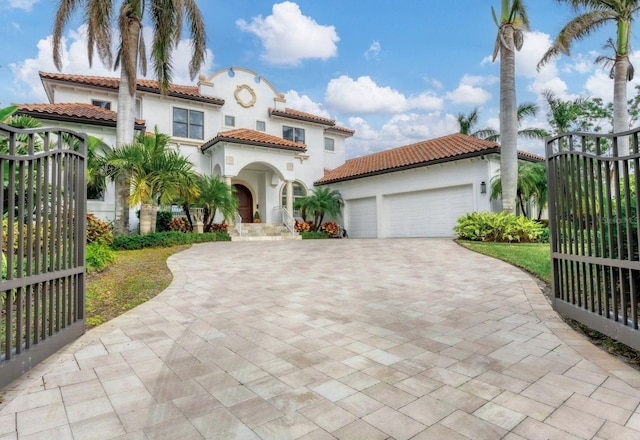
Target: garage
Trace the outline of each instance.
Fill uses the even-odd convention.
[[[376,197],[368,197],[368,198],[345,200],[346,218],[348,222],[346,227],[350,238],[377,238],[377,220]]]
[[[383,199],[383,228],[385,237],[449,237],[454,235],[453,231],[457,218],[473,210],[473,189],[471,184],[451,187],[389,195],[385,195]]]

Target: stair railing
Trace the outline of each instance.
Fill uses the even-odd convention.
[[[241,238],[242,235],[242,218],[238,212],[237,211],[234,215],[235,228]]]
[[[281,206],[277,206],[273,208],[274,213],[274,217],[278,223],[278,221],[285,225],[290,232],[292,237],[295,236],[295,221],[294,217],[290,214],[286,208]]]

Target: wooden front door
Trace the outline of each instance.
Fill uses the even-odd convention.
[[[239,214],[242,218],[243,223],[253,223],[253,204],[252,195],[249,189],[243,185],[235,184],[234,186],[236,190],[236,196],[238,200],[238,210]]]

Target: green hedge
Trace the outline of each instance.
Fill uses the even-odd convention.
[[[546,236],[548,241],[548,232],[540,223],[522,216],[516,216],[512,214],[484,212],[473,212],[461,217],[457,219],[457,225],[454,229],[459,238],[473,241],[496,242],[538,242],[543,241]]]
[[[131,250],[152,247],[167,247],[186,244],[207,242],[220,241],[230,241],[230,236],[225,233],[209,233],[197,234],[172,231],[166,232],[152,233],[144,235],[136,235],[115,237],[111,247],[115,250]]]
[[[307,232],[301,232],[301,235],[302,239],[323,239],[330,238],[330,237],[327,233],[323,232],[316,232],[311,231]]]

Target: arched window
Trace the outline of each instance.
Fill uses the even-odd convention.
[[[293,204],[295,205],[296,200],[307,196],[307,189],[301,182],[295,181],[292,183],[293,195]],[[286,183],[282,186],[281,193],[281,206],[286,207]],[[294,208],[294,213],[291,214],[295,217],[299,216],[298,212]]]

